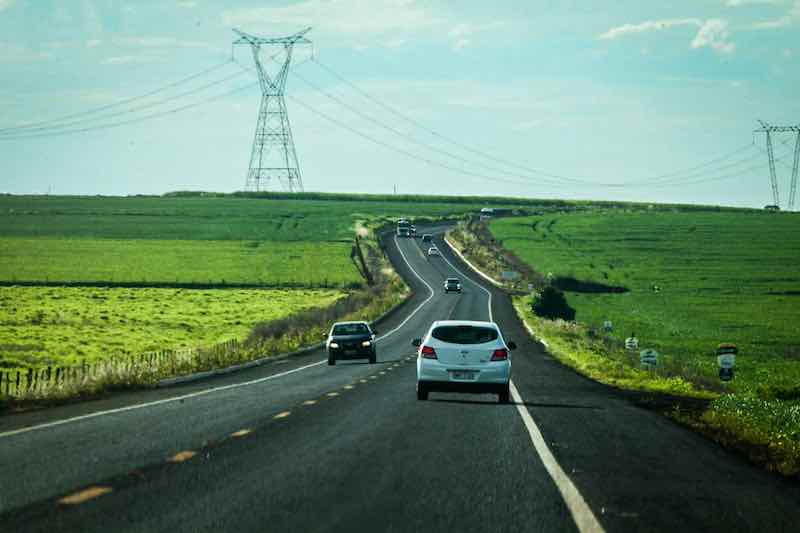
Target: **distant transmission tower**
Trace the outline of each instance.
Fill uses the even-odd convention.
[[[772,133],[795,133],[796,137],[789,197],[787,205],[787,210],[793,210],[794,208],[797,189],[798,175],[798,168],[800,161],[800,125],[794,126],[773,126],[764,121],[758,120],[762,127],[754,131],[758,133],[766,133],[767,152],[769,161],[770,181],[772,191],[774,206],[780,208],[780,197],[776,174],[772,138]]]
[[[253,36],[236,29],[232,30],[240,37],[232,44],[237,45],[246,44],[250,45],[260,81],[262,96],[251,154],[245,189],[249,191],[267,190],[271,181],[277,179],[283,189],[292,192],[303,191],[303,185],[284,98],[284,91],[295,44],[312,44],[304,35],[312,29],[308,28],[291,36],[279,38],[264,38]],[[278,50],[266,60],[276,62],[279,67],[272,76],[262,62],[261,53],[262,47],[270,47]]]

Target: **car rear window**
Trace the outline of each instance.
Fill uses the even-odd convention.
[[[463,325],[465,326],[441,326],[434,329],[432,335],[435,339],[450,343],[459,344],[480,344],[495,341],[498,337],[498,333],[496,329],[487,327],[471,326]]]
[[[365,324],[342,324],[334,326],[333,331],[333,335],[353,335],[366,334],[369,330]]]

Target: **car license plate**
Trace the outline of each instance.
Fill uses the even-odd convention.
[[[355,355],[357,352],[357,350],[353,349],[348,349],[346,350],[345,351],[345,355]]]
[[[458,380],[474,380],[476,372],[469,370],[454,370],[450,371],[451,379]]]

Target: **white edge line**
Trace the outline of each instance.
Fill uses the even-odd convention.
[[[456,247],[449,241],[445,235],[443,239],[446,243],[456,255],[476,273],[494,285],[499,288],[504,288],[503,284],[499,282],[487,274],[483,272],[468,260],[466,258],[462,253],[458,251]]]
[[[227,390],[248,386],[279,378],[317,366],[327,362],[327,358],[320,361],[306,365],[287,371],[256,379],[212,388],[183,395],[109,410],[99,411],[87,414],[4,432],[0,433],[0,438],[3,438],[30,432],[37,430],[50,428],[80,421],[108,415],[121,413],[193,398]],[[378,338],[377,340],[383,339],[393,334],[401,328],[426,304],[433,298],[434,292],[432,288],[412,267],[400,247],[395,235],[395,243],[399,252],[414,275],[427,287],[430,293],[428,297],[416,308],[395,328]]]
[[[413,274],[425,285],[429,292],[428,297],[422,302],[397,326],[393,329],[375,339],[379,341],[393,334],[401,328],[424,306],[432,299],[435,293],[433,289],[416,271],[412,266],[403,252],[395,234],[394,239],[396,247],[404,261]]]
[[[0,433],[0,438],[3,438],[36,430],[49,428],[83,420],[145,408],[201,396],[221,391],[228,390],[251,385],[275,379],[320,365],[328,361],[326,359],[290,370],[253,380],[216,387],[179,396],[109,410],[105,410],[69,418]]]
[[[476,282],[457,268],[443,255],[441,257],[445,260],[450,267],[471,283],[485,292],[488,296],[488,305],[489,321],[493,322],[492,303],[492,293],[482,285]],[[447,239],[444,236],[443,239],[450,249],[465,261],[464,259]],[[481,272],[476,270],[476,272],[490,280],[492,279]],[[476,269],[472,267],[474,271]]]
[[[560,466],[546,443],[541,432],[528,411],[513,381],[510,384],[510,391],[519,413],[531,438],[532,442],[548,473],[558,489],[574,520],[579,531],[583,533],[601,533],[605,531],[577,488]]]
[[[509,384],[511,394],[536,451],[567,506],[579,531],[583,533],[603,533],[604,530],[577,488],[561,467],[547,445],[540,430],[533,419],[512,379]],[[488,306],[491,321],[491,292],[481,285],[468,278],[474,284],[489,294]],[[446,244],[466,262],[466,261],[445,237]],[[494,281],[474,267],[470,265],[476,272],[490,281]],[[452,268],[463,275],[458,269],[442,256]],[[527,323],[523,320],[525,326],[532,335],[534,334]]]

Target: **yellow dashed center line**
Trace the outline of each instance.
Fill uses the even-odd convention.
[[[384,375],[387,373],[384,371],[380,371],[379,373],[380,375]]]
[[[275,419],[282,419],[287,417],[291,415],[291,411],[285,411],[277,414],[272,418]]]
[[[188,460],[195,456],[196,452],[189,450],[183,451],[178,453],[172,457],[167,461],[175,463],[180,463]]]
[[[240,430],[235,432],[231,434],[231,437],[238,438],[243,437],[250,434],[254,430],[250,429],[242,429]]]
[[[337,396],[340,394],[337,392],[330,392],[325,395],[332,398]]]
[[[307,406],[315,405],[317,402],[317,400],[307,400],[303,402],[302,405]]]
[[[367,383],[367,380],[365,379],[360,379],[359,382],[362,383]]]
[[[58,503],[64,505],[77,505],[96,498],[105,494],[112,492],[112,488],[107,486],[94,486],[88,488],[64,497],[58,500]]]
[[[345,385],[343,388],[347,390],[351,390],[354,389],[354,385]]]

